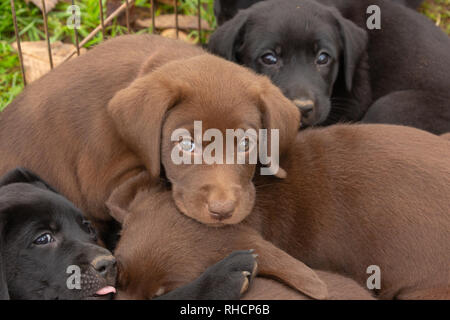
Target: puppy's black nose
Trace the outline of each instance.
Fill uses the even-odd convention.
[[[222,201],[214,200],[216,201],[210,201],[208,204],[208,208],[212,218],[219,221],[224,220],[232,216],[233,211],[234,211],[236,206],[236,202],[232,200],[228,200]]]
[[[307,117],[311,114],[314,109],[314,102],[310,99],[295,99],[293,102],[300,110],[303,117]]]
[[[106,277],[109,273],[115,269],[116,265],[116,259],[111,255],[107,255],[105,256],[99,256],[94,259],[91,263],[91,264],[94,268],[101,276]]]
[[[314,124],[316,118],[315,101],[311,99],[303,98],[301,99],[297,99],[293,100],[294,104],[299,108],[301,115],[301,122],[303,126],[309,126]]]
[[[299,108],[301,112],[302,116],[303,116],[307,117],[313,110],[313,105],[307,105],[309,106],[304,106]]]

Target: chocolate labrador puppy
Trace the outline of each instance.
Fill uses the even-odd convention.
[[[359,1],[337,0],[269,0],[256,4],[245,10],[241,10],[234,18],[219,28],[212,36],[209,47],[212,52],[249,67],[258,72],[268,75],[303,112],[303,125],[327,124],[343,121],[359,121],[408,125],[436,133],[448,132],[450,128],[450,111],[448,107],[450,80],[450,65],[446,63],[450,49],[450,38],[424,16],[388,0],[365,0]],[[367,30],[367,8],[371,5],[377,5],[381,11],[381,29]],[[370,94],[368,87],[372,87],[372,98]]]
[[[320,278],[327,286],[329,293],[327,299],[330,300],[375,300],[368,290],[364,288],[351,279],[347,277],[334,273],[324,271],[316,270],[317,274]],[[311,300],[311,298],[273,279],[257,277],[253,281],[248,291],[243,295],[242,300]]]
[[[110,299],[115,292],[116,272],[116,261],[109,251],[97,245],[95,231],[74,206],[34,173],[22,168],[17,168],[0,178],[0,300],[9,299]],[[255,258],[251,252],[233,252],[230,256],[211,267],[192,282],[164,296],[158,299],[238,299],[248,286],[252,273],[255,268]],[[68,281],[74,270],[69,266],[80,267],[80,286],[69,289]]]
[[[240,224],[219,229],[208,228],[175,213],[169,197],[160,192],[154,198],[145,190],[149,184],[145,179],[132,188],[124,186],[124,190],[142,190],[134,192],[116,190],[108,203],[114,217],[124,222],[123,235],[116,252],[119,263],[119,289],[142,298],[151,298],[155,292],[169,290],[194,278],[207,265],[216,261],[235,248],[253,247],[259,255],[260,274],[274,277],[310,296],[315,297],[309,290],[322,287],[317,279],[328,285],[314,269],[348,276],[364,287],[373,271],[367,271],[379,268],[379,285],[372,291],[380,299],[448,299],[450,290],[449,266],[450,256],[450,141],[423,131],[408,127],[387,125],[336,125],[325,128],[305,130],[299,133],[289,152],[281,162],[290,174],[283,181],[269,176],[261,176],[256,179],[257,197],[254,211]],[[297,258],[308,266],[295,268],[291,257]],[[293,279],[303,279],[298,285],[293,285]],[[189,265],[190,274],[185,271],[184,265]],[[135,194],[139,195],[133,200],[129,199]]]
[[[100,231],[101,238],[111,247],[117,232],[109,230],[112,220],[104,204],[113,189],[131,177],[143,171],[149,171],[153,178],[167,177],[172,186],[174,199],[182,212],[205,223],[219,225],[237,223],[246,217],[252,209],[254,197],[252,178],[257,164],[245,163],[241,165],[191,165],[184,162],[176,165],[172,158],[174,152],[183,154],[188,160],[201,153],[203,139],[194,133],[195,121],[201,122],[203,130],[214,128],[225,135],[226,129],[279,129],[280,154],[284,152],[298,130],[299,112],[268,79],[234,64],[208,54],[199,48],[177,41],[150,35],[131,35],[109,40],[83,55],[58,67],[42,78],[28,86],[20,96],[0,114],[0,151],[2,158],[0,174],[19,165],[26,166],[39,174],[79,207]],[[244,146],[240,153],[248,154],[246,137],[235,141],[235,150],[240,144]],[[175,137],[178,141],[173,141],[173,133],[181,128],[184,135]],[[274,173],[281,177],[286,173],[281,169]]]
[[[323,298],[338,299],[372,299],[371,295],[352,280],[335,274],[313,270],[263,239],[252,227],[241,224],[219,228],[208,227],[180,214],[171,197],[170,192],[149,187],[151,183],[147,172],[131,179],[113,192],[107,204],[111,210],[111,214],[123,224],[121,239],[115,252],[119,264],[118,299],[150,299],[156,295],[168,292],[198,277],[205,267],[221,259],[236,249],[250,247],[258,254],[257,263],[259,275],[274,278],[289,286],[289,288],[278,282],[267,281],[256,278],[257,288],[250,287],[250,292],[243,297],[247,299],[280,299],[284,298],[297,299]]]
[[[285,180],[278,180],[267,177],[258,177],[256,184],[257,196],[255,209],[243,223],[258,229],[266,239],[311,267],[347,275],[364,286],[371,273],[366,273],[369,266],[380,267],[380,288],[373,291],[378,297],[384,299],[419,299],[450,299],[450,281],[449,272],[450,248],[450,141],[423,131],[407,127],[387,125],[336,125],[325,128],[300,131],[288,155],[282,160],[282,166],[290,173]]]

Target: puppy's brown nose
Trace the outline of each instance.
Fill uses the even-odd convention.
[[[234,211],[236,206],[236,202],[233,200],[213,200],[208,203],[208,208],[212,218],[220,221],[228,218],[232,216],[233,211]]]
[[[116,263],[116,259],[111,255],[106,255],[104,256],[97,256],[91,263],[91,264],[94,268],[101,276],[106,277],[109,273],[114,272],[115,272]]]

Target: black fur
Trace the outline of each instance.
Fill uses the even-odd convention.
[[[259,2],[246,10],[242,10],[231,20],[219,28],[211,37],[209,47],[211,52],[251,68],[257,72],[268,75],[275,84],[280,87],[285,95],[292,100],[314,101],[315,108],[306,116],[303,112],[302,125],[330,124],[335,122],[360,120],[365,113],[371,100],[367,59],[367,35],[365,31],[346,19],[334,8],[325,6],[313,1],[278,1]],[[319,66],[316,62],[317,57],[324,50],[331,58],[329,64]],[[268,53],[276,55],[279,59],[276,65],[266,65],[262,57]]]
[[[3,268],[0,278],[4,279],[0,292],[3,299],[74,299],[97,298],[111,298],[108,296],[94,297],[97,290],[109,285],[114,287],[116,275],[115,262],[110,252],[96,244],[96,235],[88,222],[84,220],[80,211],[35,174],[21,167],[6,174],[0,181],[0,228],[1,257]],[[69,265],[75,265],[80,267],[82,273],[81,280],[81,289],[68,289],[66,283],[70,274],[66,273]],[[99,256],[112,258],[103,264],[103,269],[96,270],[90,263]],[[44,234],[50,234],[54,241],[42,245],[36,244],[35,240]]]
[[[251,251],[235,251],[226,258],[207,269],[198,279],[187,285],[181,288],[176,289],[169,293],[156,299],[165,300],[238,300],[241,296],[241,291],[244,281],[243,271],[246,271],[250,274],[254,273],[255,259]],[[253,275],[249,275],[250,281]]]
[[[265,1],[263,0],[214,0],[214,12],[219,26],[231,19],[237,14],[238,10],[245,9],[258,2]],[[423,1],[424,0],[390,0],[414,9],[418,8]],[[359,1],[357,0],[349,0],[352,1]]]
[[[448,61],[450,54],[450,38],[439,28],[423,15],[386,0],[363,0],[356,2],[352,6],[348,6],[348,0],[319,0],[325,4],[336,6],[343,16],[363,28],[366,24],[366,15],[361,14],[370,5],[376,5],[380,7],[381,13],[381,30],[368,30],[370,44],[368,50],[373,103],[362,121],[368,123],[382,123],[406,125],[425,130],[438,135],[450,131],[450,65]]]
[[[71,203],[35,174],[22,167],[9,172],[0,179],[0,300],[18,299],[109,299],[113,295],[95,296],[97,290],[106,286],[115,286],[116,270],[115,261],[110,252],[96,244],[95,232],[83,218],[81,212]],[[211,267],[194,282],[160,297],[159,299],[238,299],[244,281],[243,270],[252,273],[255,259],[250,251],[238,251]],[[69,276],[66,272],[68,265],[78,265],[82,273],[80,290],[67,288],[66,282]],[[43,245],[38,245],[32,242],[44,233],[50,233],[56,241]],[[105,268],[94,268],[92,261],[100,256],[109,258],[101,265]]]
[[[212,52],[247,66],[260,73],[268,74],[290,99],[295,99],[301,90],[320,92],[316,100],[318,117],[311,124],[332,124],[338,121],[362,121],[368,123],[385,123],[412,126],[438,134],[450,132],[450,76],[450,65],[448,61],[450,46],[450,38],[424,16],[389,0],[362,0],[358,1],[342,0],[267,0],[240,11],[233,19],[223,25],[212,35],[209,47]],[[339,53],[332,62],[340,65],[340,71],[335,81],[323,80],[322,75],[312,69],[314,54],[318,54],[316,47],[324,48],[323,42],[329,44],[334,42],[325,40],[333,33],[343,39],[341,47],[336,43],[331,50]],[[277,69],[263,67],[259,59],[266,50],[273,50],[280,46],[282,66]],[[381,10],[381,30],[367,30],[366,23],[368,16],[366,12],[369,5],[378,5]],[[326,121],[320,121],[328,109],[323,101],[326,97],[325,88],[333,83],[333,90],[328,96],[331,103],[331,112]],[[364,41],[361,32],[368,35],[367,51],[360,53]],[[348,90],[353,61],[355,71],[351,91]],[[354,55],[349,65],[347,50]]]

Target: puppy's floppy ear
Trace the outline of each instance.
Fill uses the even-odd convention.
[[[53,192],[57,193],[57,191],[35,173],[25,168],[19,167],[10,171],[3,176],[0,180],[0,188],[7,185],[15,183],[27,183],[32,184],[38,187],[47,189]]]
[[[222,23],[219,20],[219,16],[221,15],[222,9],[222,0],[215,0],[213,10],[214,10],[214,14],[219,25]]]
[[[209,41],[208,48],[211,53],[218,55],[227,59],[234,62],[238,62],[237,52],[244,42],[245,34],[245,27],[248,19],[248,15],[245,9],[238,13],[234,18],[228,21],[218,28],[212,35]]]
[[[0,300],[9,300],[9,295],[8,288],[6,280],[6,276],[3,263],[3,256],[2,258],[3,252],[3,248],[2,240],[1,236],[2,232],[0,234]],[[0,229],[2,228],[2,224],[0,220]]]
[[[117,221],[122,224],[124,220],[129,213],[129,208],[133,200],[140,189],[146,189],[153,183],[154,185],[154,179],[151,179],[147,171],[143,171],[143,172],[129,179],[118,187],[114,189],[106,203],[106,205],[110,211],[112,217]]]
[[[165,118],[166,112],[180,100],[184,91],[181,89],[186,86],[176,80],[175,76],[171,77],[163,72],[160,69],[151,73],[138,78],[131,83],[128,87],[117,92],[108,105],[108,112],[112,119],[119,134],[131,149],[142,159],[143,163],[152,177],[159,178],[161,169],[160,158],[160,149],[163,123]]]
[[[2,207],[2,202],[6,200],[2,198],[0,194],[0,300],[9,300],[9,295],[8,288],[6,280],[5,268],[3,260],[3,234],[4,236],[3,228],[5,224],[5,216],[3,212],[7,208],[7,204],[5,203]],[[0,185],[0,191],[1,189],[1,183]]]
[[[344,54],[343,55],[344,64],[343,68],[345,77],[346,90],[350,92],[353,86],[353,81],[354,75],[363,56],[367,49],[368,41],[368,36],[366,32],[351,21],[343,17],[338,11],[334,9],[334,15],[339,25],[340,35],[343,45]]]
[[[264,76],[261,76],[261,86],[259,89],[260,108],[263,115],[263,126],[267,129],[268,137],[268,146],[271,146],[271,129],[277,129],[279,133],[279,155],[281,156],[286,153],[297,135],[300,125],[300,111],[289,99],[285,97],[279,88],[272,84],[270,80]],[[275,175],[280,178],[286,178],[286,172],[280,167]]]

